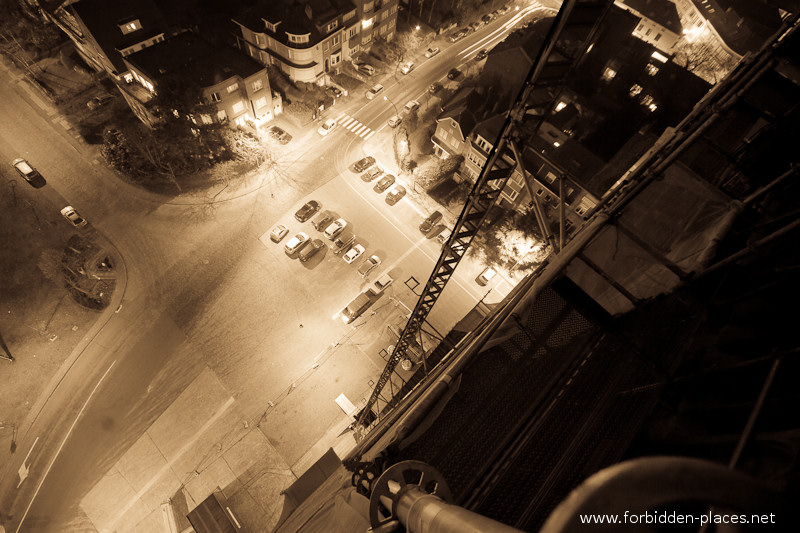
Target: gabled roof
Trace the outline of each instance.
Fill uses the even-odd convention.
[[[216,47],[191,32],[185,32],[172,38],[130,55],[125,59],[153,80],[158,80],[159,76],[170,75],[180,75],[204,88],[210,87],[236,76],[243,78],[249,77],[265,68],[254,60],[237,50],[227,47]]]
[[[233,21],[255,32],[268,34],[284,44],[288,44],[287,32],[296,35],[310,34],[309,45],[314,44],[325,38],[327,34],[319,31],[317,25],[322,25],[340,17],[344,14],[357,8],[350,0],[308,0],[304,2],[299,0],[261,0],[252,7],[246,10],[241,14],[234,17]],[[274,33],[265,27],[265,20],[273,24],[279,24]],[[298,47],[297,43],[291,43],[292,47]]]
[[[680,20],[675,4],[668,0],[623,0],[624,4],[640,13],[644,16],[679,35],[683,32]]]
[[[484,120],[478,122],[472,131],[477,135],[479,135],[487,141],[494,144],[501,131],[506,119],[505,115],[495,114]]]
[[[167,32],[167,24],[155,3],[151,0],[81,0],[68,6],[73,12],[75,16],[81,20],[113,65],[117,72],[123,72],[126,68],[118,51],[163,33]],[[125,35],[118,25],[137,19],[141,22],[141,28]]]
[[[461,87],[442,107],[442,111],[437,117],[436,122],[447,119],[454,119],[457,123],[465,140],[473,130],[478,121],[482,118],[484,109],[484,100],[478,92],[472,87]]]

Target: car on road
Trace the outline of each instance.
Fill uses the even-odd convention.
[[[461,71],[456,68],[453,68],[448,72],[447,77],[450,80],[454,80],[458,78],[461,74]]]
[[[314,239],[306,246],[302,250],[298,256],[298,259],[302,262],[306,262],[310,260],[317,252],[325,246],[324,242],[319,239]]]
[[[358,269],[358,273],[363,279],[374,269],[381,264],[381,259],[376,255],[372,255],[366,259]]]
[[[495,269],[491,267],[487,267],[485,270],[480,273],[476,279],[477,283],[482,286],[486,286],[489,282],[497,273]]]
[[[410,113],[420,107],[420,103],[416,100],[411,100],[404,105],[403,112],[406,113]]]
[[[351,264],[359,257],[364,253],[365,249],[363,245],[359,244],[355,244],[344,254],[342,258],[346,263]]]
[[[342,232],[347,225],[347,221],[343,218],[339,218],[330,223],[324,232],[324,235],[327,239],[332,240],[340,233]]]
[[[39,172],[35,169],[24,159],[18,158],[11,163],[23,179],[35,188],[40,188],[44,186],[46,182]]]
[[[423,220],[419,227],[420,231],[424,234],[428,234],[441,220],[443,216],[441,212],[437,210],[430,214],[427,218]]]
[[[362,181],[369,182],[376,178],[382,174],[383,174],[383,170],[379,166],[375,166],[363,173],[361,176]]]
[[[270,240],[275,243],[279,243],[288,233],[289,229],[286,225],[282,224],[277,224],[273,229],[270,234]]]
[[[373,189],[375,192],[382,193],[388,189],[388,188],[394,184],[395,180],[395,176],[390,174],[386,174],[374,185]]]
[[[451,34],[449,38],[450,42],[456,42],[462,39],[468,35],[471,29],[467,28],[463,28]]]
[[[402,121],[401,117],[397,115],[393,115],[387,122],[388,125],[393,128],[397,127]]]
[[[337,123],[333,118],[328,119],[319,127],[318,132],[320,135],[325,136],[329,134],[332,130],[336,128]]]
[[[374,86],[369,89],[366,93],[366,98],[370,100],[373,99],[384,90],[384,86],[380,84],[375,84]]]
[[[375,158],[371,156],[367,156],[354,163],[352,169],[355,172],[361,172],[373,165],[375,162]]]
[[[312,224],[317,231],[323,231],[334,219],[334,213],[328,210],[326,210],[321,213],[318,216],[312,223]]]
[[[476,53],[475,60],[479,61],[484,59],[487,57],[488,53],[485,49],[481,49],[477,54]]]
[[[290,255],[294,254],[302,248],[305,244],[309,242],[310,238],[307,234],[303,232],[299,232],[288,241],[285,246],[285,252]]]
[[[66,206],[60,211],[63,216],[75,227],[82,227],[86,225],[87,221],[81,217],[75,209],[71,206]]]
[[[430,58],[436,55],[441,51],[438,47],[431,47],[426,50],[425,55],[426,58]]]
[[[344,94],[342,90],[335,86],[329,85],[326,89],[334,98],[338,98],[343,96],[343,94]]]
[[[395,185],[395,187],[386,195],[385,200],[387,204],[391,205],[395,205],[398,201],[404,197],[406,193],[406,189],[401,185]]]
[[[281,128],[277,126],[272,126],[268,131],[268,136],[281,144],[281,145],[285,145],[292,140],[292,136]]]
[[[405,75],[409,74],[414,68],[415,66],[414,62],[410,61],[409,61],[405,63],[400,67],[400,71]]]
[[[89,100],[86,105],[90,110],[94,110],[99,108],[106,104],[114,99],[114,95],[110,94],[104,94],[95,97]]]
[[[428,91],[430,94],[434,94],[441,90],[442,89],[442,85],[438,82],[434,82],[429,86]]]
[[[299,209],[297,211],[294,216],[296,220],[300,222],[304,222],[306,221],[318,212],[321,206],[318,202],[314,200],[310,200]]]

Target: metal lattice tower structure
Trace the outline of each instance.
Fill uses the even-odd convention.
[[[524,172],[521,152],[518,147],[537,134],[539,127],[549,114],[562,91],[566,81],[583,55],[612,2],[611,0],[565,0],[553,22],[521,89],[510,109],[500,133],[479,176],[472,189],[437,262],[370,396],[355,423],[361,428],[366,427],[368,416],[395,369],[405,355],[475,236],[483,224],[510,176],[518,166]],[[543,212],[536,195],[531,195],[534,200],[534,209],[540,228],[555,251],[564,246],[564,229],[563,208],[560,223],[561,232],[558,241],[547,229]],[[561,206],[565,202],[562,191]]]

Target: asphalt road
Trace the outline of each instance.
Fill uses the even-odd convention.
[[[204,367],[208,367],[253,417],[327,346],[347,333],[349,327],[336,318],[337,312],[377,274],[387,269],[400,281],[412,276],[424,283],[438,254],[438,243],[424,238],[417,229],[421,216],[406,200],[391,208],[346,167],[361,155],[361,139],[341,129],[318,143],[315,131],[294,142],[276,169],[257,177],[240,195],[216,202],[210,197],[178,197],[171,200],[127,186],[99,164],[88,164],[97,154],[57,126],[31,98],[22,98],[9,80],[0,80],[0,112],[4,117],[0,155],[8,159],[24,154],[49,181],[41,196],[41,208],[60,208],[64,201],[74,206],[92,223],[87,232],[98,231],[113,243],[125,260],[129,280],[120,311],[112,315],[85,347],[25,434],[19,435],[17,462],[27,454],[30,474],[17,489],[17,478],[1,481],[6,531],[35,531],[92,530],[77,506],[81,498]],[[268,233],[275,223],[288,221],[293,232],[302,229],[316,238],[321,234],[292,218],[293,211],[312,196],[348,220],[369,254],[377,253],[384,263],[365,281],[354,272],[361,261],[348,265],[328,251],[306,264],[285,255],[283,245],[268,242]],[[454,59],[469,56],[505,35],[489,27],[417,66],[413,73],[386,89],[386,96],[401,103],[418,95],[453,66]],[[433,310],[432,323],[446,331],[449,318],[473,305],[481,292],[459,277],[446,291],[454,296]],[[353,102],[351,111],[362,122],[378,130],[394,112],[389,102],[379,99],[362,106]],[[290,464],[320,436],[297,431],[278,446]],[[413,304],[411,292],[398,282],[395,296]],[[278,427],[304,424],[304,416],[295,416]]]

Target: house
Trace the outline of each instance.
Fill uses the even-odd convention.
[[[650,44],[666,55],[672,55],[683,34],[680,18],[674,3],[669,0],[617,0],[614,4],[618,7],[630,12],[640,18],[639,23],[632,35]]]
[[[132,79],[123,60],[125,56],[144,49],[165,40],[167,33],[167,23],[153,0],[82,0],[64,2],[50,17],[74,43],[76,49],[89,66],[99,72],[106,72],[113,80],[130,82]]]
[[[124,61],[139,90],[123,87],[123,93],[132,108],[145,123],[152,124],[156,119],[148,104],[158,89],[159,80],[167,76],[179,76],[199,87],[205,100],[213,103],[216,110],[215,116],[204,115],[193,118],[206,124],[229,121],[232,125],[257,129],[283,111],[280,97],[271,91],[266,68],[234,48],[215,47],[194,33],[185,32],[148,48],[126,56]]]
[[[464,155],[466,148],[467,136],[471,133],[479,118],[483,104],[483,99],[477,91],[471,88],[465,88],[456,92],[442,107],[442,111],[436,119],[437,125],[431,140],[434,146],[434,153],[439,157],[444,159],[453,155]]]
[[[328,75],[340,72],[343,65],[379,37],[389,41],[394,37],[397,17],[397,0],[262,0],[233,20],[242,32],[237,38],[239,47],[262,65],[272,65],[278,68],[294,81],[325,84]]]

